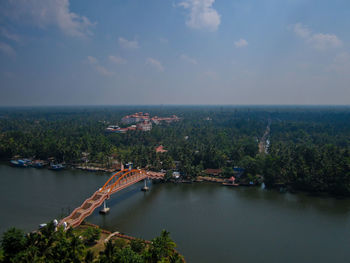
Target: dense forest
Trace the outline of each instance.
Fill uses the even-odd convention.
[[[26,234],[20,230],[15,228],[10,229],[4,233],[1,240],[0,253],[0,262],[7,263],[13,262],[17,263],[24,262],[46,263],[65,262],[71,262],[78,263],[83,262],[88,263],[92,262],[99,263],[109,263],[113,262],[132,263],[155,263],[159,262],[180,263],[184,262],[183,258],[175,249],[176,245],[170,237],[169,232],[163,230],[160,236],[153,239],[152,242],[146,242],[138,239],[128,240],[119,238],[115,240],[110,239],[103,245],[99,245],[101,232],[100,229],[91,227],[83,230],[79,229],[70,229],[66,232],[60,227],[56,232],[54,224],[49,224],[39,231]]]
[[[184,177],[194,177],[201,174],[205,168],[222,168],[224,176],[232,176],[235,167],[245,168],[242,176],[254,181],[261,175],[267,187],[282,186],[290,189],[332,193],[338,195],[350,195],[350,107],[269,107],[197,106],[152,106],[137,107],[98,107],[4,108],[0,109],[0,159],[7,160],[17,155],[42,159],[53,157],[60,162],[73,163],[81,162],[82,152],[88,152],[90,162],[96,162],[108,165],[111,155],[123,162],[133,162],[135,166],[158,170],[164,169],[168,171],[179,170]],[[147,112],[152,116],[170,116],[174,114],[180,117],[181,121],[168,124],[153,125],[151,132],[129,131],[125,134],[105,133],[107,125],[121,125],[121,117],[140,111]],[[259,152],[259,145],[262,139],[269,141],[265,150]],[[168,151],[164,153],[156,153],[155,148],[161,144]],[[263,138],[268,125],[270,132]]]

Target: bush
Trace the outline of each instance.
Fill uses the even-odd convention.
[[[86,244],[93,244],[100,238],[101,234],[101,230],[99,228],[89,227],[83,232],[83,234],[82,235]]]
[[[9,230],[4,233],[1,241],[1,245],[3,250],[4,257],[10,259],[20,252],[25,249],[25,235],[23,231],[15,228],[10,228]]]

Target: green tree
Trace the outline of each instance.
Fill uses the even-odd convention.
[[[170,238],[170,234],[167,230],[163,230],[160,236],[152,240],[152,245],[150,249],[150,252],[153,262],[157,262],[162,260],[163,258],[167,258],[174,254],[174,250],[176,246],[175,242]]]
[[[115,256],[115,262],[124,263],[140,263],[144,262],[142,256],[135,252],[128,246],[124,248],[123,248],[120,250],[118,250]]]
[[[4,233],[1,242],[1,246],[3,250],[4,258],[4,262],[11,262],[14,257],[19,253],[25,249],[25,236],[23,231],[15,228],[10,228],[9,230]]]
[[[101,234],[101,230],[100,228],[92,227],[88,227],[83,233],[82,235],[84,239],[85,243],[85,244],[89,245],[93,244],[100,238]]]

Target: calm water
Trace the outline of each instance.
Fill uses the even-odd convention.
[[[109,230],[122,232],[143,238],[150,239],[159,234],[162,229],[170,231],[173,239],[177,242],[179,251],[184,254],[188,262],[200,263],[213,262],[234,262],[238,263],[251,262],[299,262],[349,262],[350,252],[350,200],[338,200],[331,198],[312,197],[302,194],[281,194],[276,192],[253,188],[228,188],[212,184],[183,184],[179,185],[167,184],[152,185],[150,192],[144,193],[139,191],[141,183],[112,197],[107,203],[111,210],[110,214],[103,216],[96,211],[87,220]],[[13,225],[28,231],[35,228],[38,224],[66,214],[80,204],[105,182],[108,176],[69,170],[57,172],[45,170],[13,168],[0,164],[0,199],[2,203],[0,218],[0,233]]]

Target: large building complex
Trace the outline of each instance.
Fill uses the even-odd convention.
[[[139,122],[144,121],[148,121],[150,120],[149,113],[148,113],[138,112],[140,113],[135,113],[131,115],[128,115],[122,118],[121,122],[124,124],[138,123]]]
[[[156,125],[158,125],[162,123],[160,122],[172,123],[170,122],[175,122],[180,120],[180,118],[175,115],[174,115],[170,117],[161,117],[155,116],[151,118],[150,117],[149,113],[138,112],[131,115],[128,115],[122,118],[121,123],[124,124],[128,124],[126,125],[132,124],[134,124],[130,126],[125,128],[122,128],[117,125],[112,125],[107,128],[106,129],[107,132],[114,133],[125,133],[131,130],[150,131],[151,131],[152,127],[152,123]]]

